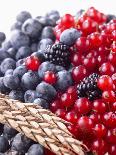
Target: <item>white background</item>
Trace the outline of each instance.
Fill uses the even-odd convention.
[[[21,11],[25,10],[30,11],[30,12],[34,18],[35,17],[39,15],[43,15],[48,11],[55,9],[59,10],[62,13],[60,14],[70,13],[75,14],[80,8],[86,9],[91,6],[93,6],[100,10],[101,11],[107,14],[108,13],[116,14],[116,0],[0,0],[0,31],[2,31],[6,32],[6,35],[9,31],[11,26],[15,20],[16,15]]]

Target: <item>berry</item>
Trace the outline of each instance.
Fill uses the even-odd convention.
[[[24,100],[24,92],[19,90],[12,90],[9,94],[9,96],[11,99],[18,100],[23,102]]]
[[[77,66],[79,67],[74,67],[72,71],[72,77],[74,81],[74,82],[79,83],[82,79],[83,81],[84,76],[85,78],[87,74],[87,72],[86,68],[82,65]]]
[[[56,83],[57,79],[56,75],[51,71],[47,71],[46,73],[45,71],[44,80],[45,82],[51,84],[52,85]]]
[[[58,100],[53,101],[50,105],[50,109],[54,114],[58,109],[63,108],[60,101]]]
[[[37,73],[32,71],[29,71],[23,75],[21,81],[21,86],[25,89],[35,89],[38,84],[39,82],[40,84],[40,80],[39,77]]]
[[[115,155],[116,153],[116,145],[114,144],[115,145],[111,145],[110,144],[108,153],[111,155]]]
[[[60,36],[60,42],[61,42],[66,45],[70,46],[74,44],[77,39],[81,36],[81,33],[77,30],[73,28],[69,28],[71,29],[67,29],[62,32]]]
[[[5,95],[8,91],[9,93],[9,89],[5,86],[3,81],[4,77],[0,77],[0,91],[1,93],[5,93]]]
[[[52,46],[53,45],[53,41],[49,38],[45,38],[47,39],[43,39],[39,42],[38,47],[38,49],[43,50],[43,51],[46,50],[47,46],[50,45]]]
[[[28,153],[27,151],[28,155],[44,155],[44,150],[43,146],[42,146],[39,144],[35,144],[31,145],[31,146],[28,151]]]
[[[102,99],[106,102],[107,102],[111,103],[116,102],[116,96],[114,91],[110,90],[107,90],[103,92],[102,95]]]
[[[45,60],[45,57],[43,51],[42,50],[38,50],[37,52],[32,53],[31,57],[32,56],[36,57],[42,62],[46,61]]]
[[[0,136],[0,152],[2,153],[6,152],[9,148],[9,143],[6,137],[4,136]]]
[[[58,117],[65,119],[66,114],[66,110],[64,109],[57,109],[55,113]]]
[[[116,102],[115,102],[111,104],[111,111],[115,112],[116,110]]]
[[[95,133],[96,138],[102,138],[106,135],[107,131],[106,127],[102,124],[98,123],[100,124],[96,124],[93,130],[94,130],[94,135]]]
[[[77,115],[74,111],[70,111],[72,112],[69,112],[66,114],[65,119],[69,122],[73,123],[77,123],[77,119],[78,119]]]
[[[90,45],[90,44],[89,40],[85,37],[82,37],[78,38],[76,42],[76,46],[80,53],[81,52],[85,52],[89,49]]]
[[[17,52],[15,48],[12,47],[8,49],[7,52],[10,56],[11,58],[15,59],[16,54]]]
[[[91,148],[93,152],[97,154],[98,155],[104,155],[106,153],[107,149],[107,147],[105,141],[101,139],[96,139],[98,140],[93,141]]]
[[[101,91],[97,86],[97,81],[99,77],[99,75],[95,73],[94,73],[92,74],[91,74],[87,77],[82,80],[80,84],[77,85],[77,93],[79,97],[88,97],[88,99],[93,100],[98,98],[101,97],[102,93],[101,95]]]
[[[101,120],[101,115],[97,113],[93,113],[88,117],[92,119],[94,123],[99,123]]]
[[[46,100],[46,101],[51,102],[54,98],[55,100],[56,95],[56,91],[54,87],[51,85],[45,82],[41,82],[41,83],[37,85],[36,90],[38,94],[39,97]]]
[[[96,99],[98,100],[94,100],[92,108],[93,111],[98,113],[101,114],[105,113],[107,109],[107,107],[105,103],[104,103],[102,99]]]
[[[41,39],[49,38],[50,39],[54,41],[55,40],[55,36],[54,32],[53,27],[49,26],[47,26],[43,28],[41,35]]]
[[[73,96],[71,94],[65,93],[63,94],[62,94],[61,98],[61,102],[63,106],[68,107],[72,106],[74,103]]]
[[[112,63],[113,66],[116,66],[116,60],[115,62],[116,58],[116,53],[112,52],[108,55],[108,59],[110,63]]]
[[[78,66],[82,64],[83,57],[77,53],[72,53],[71,58],[71,62],[74,66]]]
[[[49,109],[50,106],[48,102],[45,100],[41,98],[36,98],[33,103],[37,104],[45,109]]]
[[[22,23],[24,23],[27,19],[31,18],[31,14],[30,13],[26,11],[24,11],[20,12],[16,17],[16,20]]]
[[[105,138],[108,143],[111,144],[116,144],[116,128],[108,130]]]
[[[74,109],[78,112],[83,115],[84,114],[85,114],[89,113],[91,109],[91,105],[90,101],[86,98],[79,98],[81,99],[77,99],[74,106]]]
[[[89,71],[94,71],[96,67],[96,62],[97,62],[95,58],[93,57],[87,57],[89,58],[85,57],[87,58],[83,59],[83,65],[87,68],[88,68]]]
[[[22,77],[27,71],[26,66],[22,65],[18,67],[13,71],[13,75],[18,77],[21,78],[22,78]],[[5,74],[6,76],[6,73]]]
[[[0,43],[2,43],[6,38],[5,33],[4,32],[0,32]]]
[[[65,29],[66,28],[74,27],[75,21],[74,22],[74,17],[70,14],[65,14],[61,19],[61,25],[64,25]]]
[[[26,103],[30,103],[34,102],[35,99],[39,97],[39,94],[34,90],[27,90],[24,95],[24,99]]]
[[[112,79],[115,86],[116,86],[116,74],[115,72],[112,76]]]
[[[3,73],[4,73],[9,69],[15,69],[16,65],[15,59],[14,61],[12,58],[7,58],[3,60],[1,64],[0,68],[2,72]]]
[[[29,56],[31,57],[27,57],[25,61],[26,68],[29,70],[36,71],[37,71],[41,63],[39,59],[38,58],[34,56]]]
[[[97,85],[102,91],[107,90],[112,90],[113,88],[113,80],[109,77],[111,76],[105,75],[104,75],[100,76],[100,78],[98,80]]]
[[[32,38],[37,38],[40,34],[42,30],[42,25],[35,19],[30,18],[28,19],[24,22],[22,26],[22,30],[24,33],[25,34],[31,37]]]
[[[73,84],[72,78],[70,72],[69,72],[65,70],[58,72],[57,75],[57,81],[55,86],[56,90],[62,91],[66,91],[67,88]]]
[[[28,46],[30,42],[30,40],[28,36],[21,31],[15,30],[15,32],[14,30],[10,39],[11,43],[14,48],[18,49],[22,46]]]
[[[23,46],[19,48],[16,54],[16,60],[22,59],[25,58],[31,54],[31,50],[30,47],[26,46]]]
[[[107,63],[103,63],[99,69],[100,74],[103,75],[112,75],[113,74],[115,69],[114,70],[114,66],[109,62],[105,62]]]
[[[51,61],[50,62],[55,64],[58,65],[65,67],[68,67],[70,63],[68,62],[70,62],[69,59],[70,54],[69,51],[68,46],[61,43],[56,43],[58,44],[54,44],[53,46],[48,45],[50,46],[47,46],[47,48],[45,52],[45,56],[47,61]]]

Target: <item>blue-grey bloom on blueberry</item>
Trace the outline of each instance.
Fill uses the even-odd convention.
[[[18,100],[23,102],[24,100],[24,92],[20,90],[12,90],[9,94],[9,96],[11,99]]]
[[[40,98],[36,98],[34,101],[35,104],[37,104],[45,109],[49,109],[50,105],[45,99]]]
[[[34,102],[35,99],[38,98],[38,93],[34,90],[27,90],[24,95],[24,99],[26,103],[30,103]]]

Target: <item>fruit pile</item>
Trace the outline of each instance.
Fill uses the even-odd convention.
[[[27,103],[32,102],[52,111],[53,113],[71,123],[67,127],[74,137],[87,145],[91,152],[97,155],[104,155],[108,152],[111,155],[116,155],[116,17],[112,15],[106,15],[100,12],[93,7],[92,7],[85,11],[81,10],[74,16],[67,14],[60,18],[58,11],[52,11],[44,17],[39,16],[34,19],[31,16],[29,12],[21,12],[16,19],[16,23],[12,26],[10,39],[6,41],[4,33],[0,32],[0,40],[1,44],[0,53],[1,51],[0,60],[0,92],[3,93],[8,94],[10,98],[22,101]],[[0,152],[10,154],[13,150],[18,155],[27,153],[30,155],[43,155],[45,151],[39,144],[36,144],[26,137],[5,125],[6,126],[1,125]]]

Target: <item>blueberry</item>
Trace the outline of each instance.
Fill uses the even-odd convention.
[[[8,75],[13,75],[13,71],[15,71],[13,69],[9,69],[5,72],[5,76]]]
[[[38,51],[33,53],[32,56],[34,56],[38,57],[38,58],[41,62],[45,61],[45,59],[44,52],[42,50],[38,50]]]
[[[16,76],[10,75],[6,75],[5,77],[4,75],[3,81],[5,86],[10,89],[17,89],[19,87],[20,83],[20,81],[18,77]]]
[[[5,58],[9,58],[10,56],[5,50],[1,48],[0,51],[0,61],[4,60]]]
[[[4,125],[4,128],[3,135],[9,139],[13,138],[17,133],[17,131],[9,126],[8,125]]]
[[[41,98],[36,98],[33,103],[35,103],[44,108],[45,109],[49,109],[49,105],[50,106],[48,102],[45,100]]]
[[[77,30],[73,28],[69,28],[71,29],[67,29],[63,31],[60,37],[60,41],[65,44],[69,46],[73,45],[77,39],[81,36],[81,33]]]
[[[42,146],[39,144],[33,144],[29,149],[27,153],[29,155],[44,155],[44,150],[43,146]]]
[[[38,44],[36,43],[32,43],[30,49],[31,47],[31,51],[32,53],[37,51],[38,49]]]
[[[59,72],[58,73],[57,75],[58,79],[56,83],[56,86],[55,86],[57,90],[64,91],[66,91],[67,88],[73,84],[72,78],[70,73],[68,71],[64,70]]]
[[[21,83],[22,81],[22,87],[26,88],[27,89],[35,89],[38,84],[39,82],[40,84],[40,80],[38,75],[37,72],[29,71],[23,75],[22,78]]]
[[[25,61],[25,59],[21,59],[16,62],[16,67],[23,65]]]
[[[6,137],[4,136],[0,136],[0,152],[2,153],[6,152],[9,148],[9,143]]]
[[[49,62],[43,62],[40,66],[38,70],[38,74],[41,79],[43,79],[44,76],[46,71],[51,71],[56,72],[56,68],[55,65]]]
[[[0,32],[0,42],[3,42],[6,38],[6,36],[4,32]]]
[[[62,71],[66,69],[62,66],[58,66],[57,64],[56,68],[56,72]]]
[[[47,26],[42,30],[41,39],[51,38],[49,39],[54,40],[55,40],[55,36],[54,32],[53,27],[49,26]]]
[[[16,31],[12,31],[12,34],[10,39],[11,43],[14,48],[18,49],[22,46],[28,46],[30,42],[30,40],[28,36],[19,30],[14,30]]]
[[[3,77],[0,77],[0,91],[1,93],[5,93],[5,95],[8,91],[9,93],[9,89],[5,86],[3,81]]]
[[[6,60],[5,58],[1,64],[0,68],[1,68],[2,73],[4,73],[9,69],[15,69],[16,65],[16,63],[14,59],[10,58],[6,58]]]
[[[11,31],[16,30],[21,30],[22,26],[22,23],[17,21],[11,26]]]
[[[46,101],[50,102],[55,98],[57,93],[54,87],[51,85],[45,82],[42,82],[39,84],[38,85],[36,88],[37,93],[38,91],[39,98],[45,99]]]
[[[111,21],[112,19],[116,19],[116,16],[111,14],[108,14],[107,17],[107,23]]]
[[[31,50],[30,47],[26,46],[23,46],[19,48],[16,54],[16,60],[22,59],[25,58],[31,54]]]
[[[11,58],[15,59],[15,54],[16,56],[17,50],[14,48],[12,47],[8,49],[7,52]]]
[[[14,76],[18,76],[20,79],[27,71],[26,67],[23,65],[22,65],[18,67],[14,70],[13,74]]]
[[[27,19],[31,18],[31,14],[30,13],[26,11],[23,11],[19,13],[16,18],[18,22],[24,23]]]
[[[10,47],[12,47],[11,41],[7,40],[3,42],[2,46],[3,50],[7,51]]]
[[[22,26],[22,31],[26,34],[30,36],[32,38],[38,38],[42,30],[42,26],[39,22],[38,20],[34,19],[29,19],[27,20],[26,20]]]
[[[20,133],[18,133],[14,138],[11,145],[11,150],[19,151],[19,152],[24,154],[25,153],[27,152],[32,143],[32,141],[24,135]]]
[[[27,90],[24,95],[24,98],[26,103],[30,103],[34,102],[35,99],[38,98],[38,93],[36,91],[32,90]]]
[[[0,123],[0,134],[2,134],[4,129],[4,125]]]
[[[60,16],[58,11],[56,10],[52,10],[45,15],[47,16],[50,17],[48,16],[55,15]]]
[[[38,45],[38,49],[45,50],[48,44],[49,45],[53,45],[53,41],[51,39],[47,38],[46,39],[42,39],[39,43]]]
[[[49,18],[50,17],[36,17],[36,18],[42,25],[43,26],[55,26],[56,24],[54,20]]]
[[[24,92],[20,90],[12,90],[9,94],[9,96],[11,99],[18,100],[23,102],[24,100]]]

